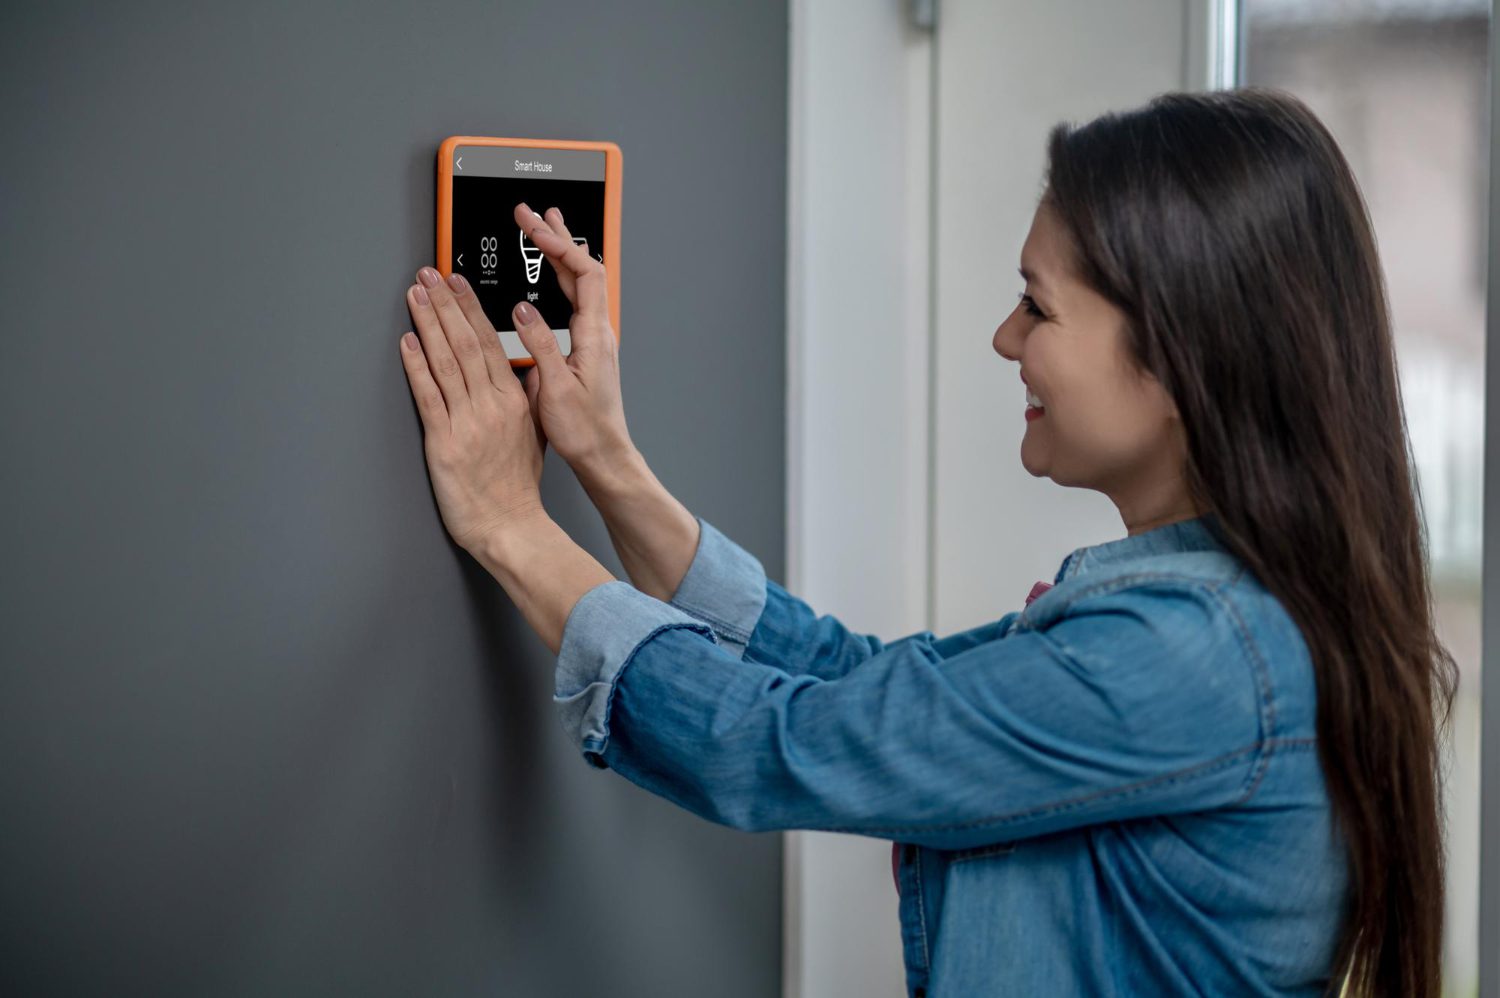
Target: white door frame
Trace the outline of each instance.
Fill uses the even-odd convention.
[[[787,324],[787,587],[823,613],[833,614],[853,628],[888,638],[927,628],[928,493],[929,197],[931,35],[913,24],[902,2],[871,4],[864,0],[790,0]],[[898,922],[886,842],[852,836],[793,831],[785,838],[784,993],[789,998],[861,998],[904,993]]]

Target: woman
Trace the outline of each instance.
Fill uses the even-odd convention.
[[[517,206],[515,220],[548,255],[575,310],[567,359],[534,309],[518,304],[515,324],[537,364],[522,388],[470,289],[425,267],[407,297],[417,329],[402,345],[440,511],[452,537],[491,571],[558,658],[555,702],[586,758],[709,819],[745,830],[816,828],[878,836],[901,844],[895,864],[909,994],[1324,994],[1437,995],[1444,877],[1437,774],[1438,734],[1453,692],[1454,662],[1436,638],[1383,284],[1367,213],[1347,164],[1323,125],[1295,98],[1269,90],[1164,95],[1139,109],[1052,131],[1045,187],[1020,259],[1026,289],[992,341],[1029,386],[1022,462],[1031,474],[1109,495],[1128,536],[1073,551],[1016,613],[942,639],[926,631],[891,642],[850,632],[766,579],[760,562],[674,500],[649,471],[626,431],[602,267],[574,246],[561,213]],[[547,442],[568,461],[604,517],[632,585],[616,580],[545,515],[537,485]]]

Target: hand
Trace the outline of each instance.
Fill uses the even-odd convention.
[[[517,332],[536,364],[525,380],[526,395],[546,441],[582,476],[600,467],[616,465],[635,452],[625,422],[620,386],[617,336],[611,327],[606,274],[603,265],[591,256],[587,247],[575,244],[559,210],[554,207],[541,217],[522,202],[514,208],[515,221],[549,260],[574,311],[570,321],[571,354],[564,358],[548,321],[526,302],[516,304],[513,315]]]
[[[418,272],[419,283],[409,287],[406,299],[419,335],[404,334],[400,353],[423,424],[425,455],[443,522],[456,543],[473,554],[493,533],[511,526],[532,524],[545,517],[539,490],[544,444],[532,417],[526,394],[492,328],[479,335],[468,318],[479,309],[466,284],[460,298],[469,300],[462,307],[436,270],[426,266]]]

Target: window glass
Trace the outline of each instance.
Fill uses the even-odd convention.
[[[1358,178],[1372,215],[1388,285],[1407,423],[1416,462],[1428,537],[1440,634],[1461,669],[1461,685],[1445,750],[1449,870],[1444,994],[1477,995],[1478,965],[1480,592],[1484,379],[1489,2],[1456,0],[1241,0],[1239,29],[1241,83],[1286,89],[1306,100],[1334,133]]]

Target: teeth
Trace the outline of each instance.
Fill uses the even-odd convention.
[[[1026,392],[1026,400],[1028,405],[1040,408],[1044,406],[1037,395],[1028,388]]]

